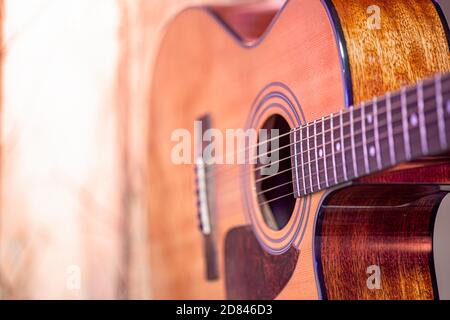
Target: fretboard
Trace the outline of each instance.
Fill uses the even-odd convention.
[[[405,87],[400,90],[347,109],[342,112],[334,114],[292,130],[291,135],[291,154],[294,194],[299,197],[355,179],[420,157],[440,154],[449,150],[450,142],[450,74],[438,74],[434,78],[421,81],[414,86]]]

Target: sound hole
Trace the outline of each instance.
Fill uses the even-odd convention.
[[[296,201],[293,195],[292,174],[291,170],[290,147],[290,137],[289,133],[291,129],[286,120],[281,115],[272,115],[264,124],[262,129],[267,129],[268,134],[266,142],[260,137],[258,142],[259,146],[258,151],[259,158],[256,167],[255,181],[259,206],[265,222],[268,227],[276,231],[281,230],[289,221],[292,215]],[[276,132],[271,129],[278,129],[278,138]],[[262,156],[268,155],[264,162]]]

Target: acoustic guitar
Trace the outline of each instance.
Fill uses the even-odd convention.
[[[291,0],[280,6],[252,5],[190,8],[177,15],[167,27],[157,59],[150,99],[149,165],[151,179],[148,190],[150,243],[153,293],[155,298],[186,299],[450,299],[450,162],[447,156],[450,149],[450,83],[449,28],[438,3],[430,0]]]

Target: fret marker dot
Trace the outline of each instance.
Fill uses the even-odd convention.
[[[369,151],[370,156],[373,157],[375,156],[376,152],[375,148],[374,146],[370,146]]]
[[[410,119],[410,123],[412,127],[416,127],[418,124],[418,120],[417,113],[416,115],[415,113],[411,115]]]
[[[321,158],[323,155],[323,149],[319,149],[319,157]]]
[[[373,117],[370,113],[367,117],[368,124],[372,124],[373,122]]]
[[[336,143],[336,151],[338,151],[338,153],[341,149],[341,145],[338,141],[338,143]]]

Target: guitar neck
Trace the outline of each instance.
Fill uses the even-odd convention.
[[[448,151],[450,144],[450,74],[438,74],[433,78],[422,81],[413,86],[403,88],[396,92],[391,92],[355,107],[351,107],[345,111],[331,115],[292,130],[290,135],[291,143],[293,185],[295,197],[300,197],[391,167],[403,162]]]

